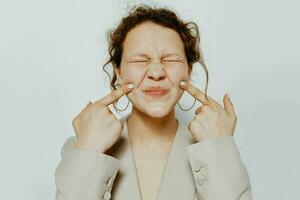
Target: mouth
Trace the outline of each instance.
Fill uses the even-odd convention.
[[[167,94],[168,92],[168,90],[162,89],[155,89],[153,90],[145,90],[144,93],[146,95],[152,97],[158,98],[163,96]]]

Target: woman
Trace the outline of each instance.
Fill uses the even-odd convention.
[[[206,71],[199,47],[199,35],[197,25],[193,23],[185,23],[178,18],[175,13],[167,9],[157,9],[145,6],[140,6],[135,8],[124,18],[116,29],[110,33],[110,43],[109,48],[110,58],[106,64],[112,63],[114,70],[114,75],[111,84],[114,90],[103,98],[93,103],[89,103],[72,122],[76,135],[68,139],[62,149],[62,159],[55,173],[57,189],[56,200],[97,200],[101,199],[128,200],[170,200],[196,199],[213,200],[252,200],[250,183],[247,171],[241,159],[233,138],[234,131],[237,119],[233,106],[227,94],[223,98],[224,107],[200,90],[189,83],[194,62],[200,62]],[[204,105],[195,110],[195,116],[187,128],[175,117],[175,106],[185,90]],[[114,103],[123,95],[127,96],[132,104],[132,112],[118,120],[107,106]],[[120,88],[116,88],[115,80],[119,81]]]

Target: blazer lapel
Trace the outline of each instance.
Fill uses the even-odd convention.
[[[158,197],[158,200],[179,199],[192,200],[196,199],[195,194],[196,186],[195,186],[192,172],[189,161],[187,156],[186,147],[187,146],[196,142],[189,132],[181,123],[177,118],[178,124],[178,129],[172,145],[164,171]]]
[[[128,114],[119,119],[123,124],[123,128],[121,138],[119,141],[109,153],[110,154],[115,157],[121,161],[120,167],[114,182],[114,186],[112,190],[112,200],[122,200],[126,199],[135,200],[141,200],[141,196],[139,186],[138,179],[133,153],[130,146],[129,142],[127,124],[127,119],[129,115]]]
[[[187,146],[196,142],[195,141],[187,129],[182,125],[180,121],[176,118],[178,125],[177,131],[165,165],[164,172],[162,176],[158,194],[158,200],[181,199],[192,200],[196,199],[195,194],[196,187],[195,186],[191,167],[187,156],[186,147]],[[113,200],[122,200],[126,199],[135,200],[141,200],[141,194],[138,179],[137,171],[133,154],[132,149],[129,142],[127,120],[129,113],[119,119],[124,124],[120,141],[107,153],[121,160],[121,165],[114,182],[114,186],[111,191]]]

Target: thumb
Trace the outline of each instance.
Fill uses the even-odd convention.
[[[229,93],[226,93],[226,94],[223,99],[224,107],[227,112],[230,116],[235,116],[234,106],[233,105],[229,97]]]

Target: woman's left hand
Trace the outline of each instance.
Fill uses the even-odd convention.
[[[199,142],[208,139],[213,138],[217,138],[228,135],[233,136],[237,120],[237,117],[235,113],[234,108],[232,103],[226,94],[223,99],[224,107],[217,102],[213,99],[207,96],[208,100],[205,98],[205,94],[201,90],[194,86],[190,83],[185,81],[181,81],[186,84],[182,85],[180,83],[180,87],[188,92],[195,98],[200,101],[203,105],[199,107],[195,110],[195,116],[193,120],[189,124],[188,128],[194,138]]]

